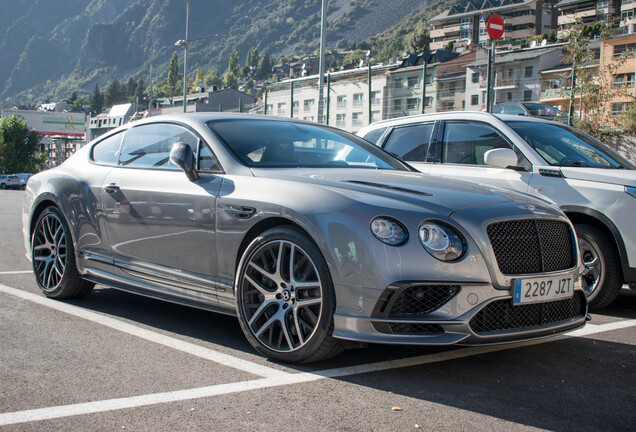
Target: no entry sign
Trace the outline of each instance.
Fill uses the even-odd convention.
[[[487,19],[486,26],[489,37],[494,40],[502,37],[504,32],[504,24],[503,19],[500,15],[494,14]]]

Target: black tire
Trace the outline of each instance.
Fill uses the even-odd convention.
[[[50,206],[41,213],[36,223],[32,238],[31,254],[33,269],[37,284],[45,296],[56,299],[80,298],[89,294],[94,287],[94,283],[83,280],[77,270],[73,243],[69,228],[61,211],[56,206]]]
[[[253,240],[244,252],[237,272],[236,289],[236,304],[240,325],[247,339],[256,350],[266,357],[287,363],[309,363],[333,357],[343,351],[342,343],[333,337],[333,317],[335,309],[335,295],[332,281],[324,258],[315,244],[301,231],[292,227],[278,227],[266,231]]]
[[[591,225],[583,224],[575,224],[575,230],[579,239],[579,246],[583,262],[586,268],[582,280],[583,287],[586,291],[589,310],[598,310],[608,306],[617,298],[623,284],[622,272],[620,266],[620,259],[613,240],[601,230]]]

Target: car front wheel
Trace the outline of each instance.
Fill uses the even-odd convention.
[[[251,345],[266,357],[289,363],[306,363],[326,359],[341,352],[342,344],[332,336],[335,299],[333,284],[324,258],[313,242],[302,231],[289,227],[280,227],[266,231],[251,242],[244,253],[237,273],[236,290],[237,311],[242,329]]]
[[[77,298],[87,295],[92,289],[94,284],[81,278],[77,270],[75,259],[75,253],[69,228],[61,212],[57,207],[52,206],[45,209],[38,218],[32,238],[32,263],[35,276],[38,285],[46,297],[58,299]]]
[[[579,247],[585,269],[582,278],[582,285],[586,292],[590,311],[604,308],[613,302],[620,292],[622,285],[622,274],[619,265],[620,260],[613,242],[604,232],[593,226],[585,224],[576,224],[575,228],[579,241]]]

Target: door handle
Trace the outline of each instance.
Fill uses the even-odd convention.
[[[103,187],[103,190],[108,193],[111,194],[118,192],[120,190],[119,186],[113,183],[110,184]]]

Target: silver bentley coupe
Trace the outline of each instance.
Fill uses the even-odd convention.
[[[573,226],[555,205],[524,194],[424,175],[372,144],[338,129],[295,120],[250,115],[201,113],[153,117],[124,125],[97,138],[56,168],[34,175],[28,183],[23,214],[24,239],[38,286],[48,298],[63,299],[86,296],[96,284],[236,316],[247,339],[258,352],[274,360],[293,363],[318,361],[338,354],[347,341],[398,344],[483,344],[544,337],[583,326],[588,308],[579,275],[582,268]]]

